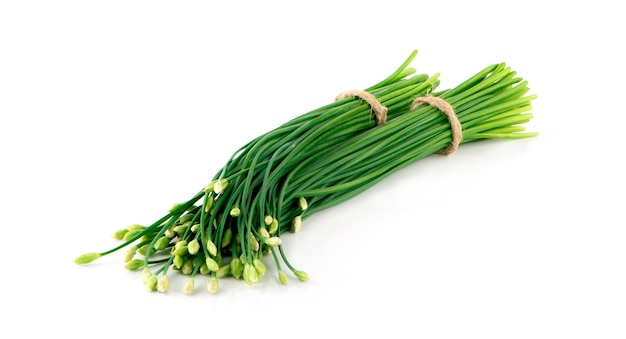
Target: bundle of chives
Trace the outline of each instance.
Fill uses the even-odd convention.
[[[210,276],[208,291],[214,294],[218,289],[218,279],[229,275],[253,285],[265,274],[264,254],[271,254],[277,267],[279,282],[286,284],[288,279],[281,267],[281,260],[300,281],[308,281],[308,275],[292,266],[287,259],[282,248],[280,235],[286,231],[297,232],[303,219],[315,212],[338,204],[370,187],[403,166],[445,148],[451,141],[450,123],[434,107],[424,106],[414,109],[413,100],[430,94],[439,85],[438,76],[412,75],[415,71],[407,66],[415,56],[415,51],[400,68],[385,80],[367,89],[387,110],[387,121],[376,126],[372,120],[369,106],[358,99],[347,98],[305,114],[255,139],[237,151],[206,187],[186,202],[174,206],[166,215],[149,226],[132,225],[115,233],[114,237],[125,242],[106,252],[84,254],[76,259],[77,264],[84,264],[125,247],[129,247],[124,258],[128,269],[134,270],[143,268],[143,277],[148,290],[166,292],[169,286],[168,270],[172,268],[191,276],[183,291],[189,295],[194,289],[194,279],[198,273]],[[525,83],[503,64],[488,67],[456,88],[433,94],[451,105],[462,128],[464,142],[487,138],[528,138],[534,133],[523,133],[520,125],[530,120],[530,102],[535,96],[524,96],[528,90]],[[137,254],[144,258],[135,259]]]

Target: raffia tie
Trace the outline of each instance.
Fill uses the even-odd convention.
[[[349,97],[357,97],[361,99],[369,104],[374,114],[376,120],[376,124],[380,125],[385,123],[387,119],[387,115],[388,109],[379,102],[376,97],[369,93],[361,90],[349,90],[341,93],[335,98],[335,102]]]
[[[438,97],[430,96],[416,98],[411,104],[410,109],[413,110],[419,107],[425,103],[438,109],[444,114],[450,123],[452,134],[452,140],[448,146],[442,150],[436,153],[446,155],[454,153],[457,149],[462,139],[462,127],[456,115],[452,106],[446,101]]]

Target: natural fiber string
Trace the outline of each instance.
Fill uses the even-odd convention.
[[[442,150],[436,153],[446,155],[454,153],[457,149],[462,139],[462,127],[456,115],[452,106],[446,101],[438,97],[430,96],[416,98],[412,103],[409,109],[413,110],[425,103],[438,109],[446,116],[450,124],[452,132],[452,140],[448,146]]]
[[[361,90],[349,90],[341,93],[335,98],[335,102],[349,97],[357,97],[363,100],[369,104],[374,114],[376,120],[376,124],[380,125],[385,123],[387,119],[387,115],[388,109],[379,102],[376,97],[369,93]]]

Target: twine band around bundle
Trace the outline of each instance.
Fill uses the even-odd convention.
[[[384,124],[387,120],[387,115],[388,109],[379,102],[376,97],[369,93],[361,90],[349,90],[341,93],[335,98],[335,102],[349,97],[357,97],[369,104],[374,114],[377,126]]]
[[[462,140],[462,127],[460,121],[459,121],[453,108],[446,100],[433,96],[418,97],[411,103],[410,109],[413,110],[424,104],[427,104],[436,108],[442,112],[446,117],[450,124],[452,133],[452,140],[447,147],[436,153],[446,155],[452,154],[456,151]]]

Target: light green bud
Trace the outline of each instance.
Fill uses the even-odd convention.
[[[93,252],[91,253],[86,253],[81,255],[76,258],[75,258],[74,262],[79,265],[87,264],[92,262],[102,256],[102,254]]]
[[[307,200],[303,197],[300,197],[298,201],[299,206],[302,211],[304,211],[308,209],[308,204]]]
[[[212,181],[208,183],[203,190],[206,193],[211,193],[213,191],[216,181]]]
[[[190,225],[190,223],[188,222],[185,223],[177,226],[176,225],[173,229],[173,231],[179,235],[183,235],[186,230]]]
[[[207,250],[212,256],[216,256],[217,254],[217,248],[215,244],[209,239],[207,242],[206,246]]]
[[[170,240],[170,239],[165,236],[163,236],[157,240],[154,246],[155,250],[158,251],[164,250],[169,246]]]
[[[273,219],[273,217],[269,215],[266,215],[264,219],[264,222],[266,226],[268,226],[272,223]]]
[[[282,244],[282,241],[280,237],[271,237],[267,239],[266,238],[265,243],[269,246],[270,246],[274,247]]]
[[[164,236],[170,239],[174,238],[176,235],[176,233],[172,230],[174,229],[170,227],[165,231]]]
[[[230,272],[230,265],[225,265],[221,267],[220,267],[216,273],[216,277],[219,278],[223,278],[227,276]]]
[[[251,250],[256,252],[259,251],[260,245],[259,247],[259,243],[255,236],[251,233],[250,234],[250,242]]]
[[[217,181],[214,183],[213,191],[217,194],[219,194],[223,192],[227,187],[229,183],[230,182],[226,179],[222,179]]]
[[[157,282],[157,276],[153,274],[147,279],[146,284],[146,289],[149,291],[154,291],[156,290]]]
[[[209,197],[206,201],[205,205],[204,206],[204,210],[206,214],[212,210],[214,201],[213,198]]]
[[[133,259],[135,260],[131,260],[126,263],[125,268],[132,271],[138,270],[140,268],[144,266],[144,260],[138,259]]]
[[[210,271],[215,272],[219,270],[219,264],[213,259],[209,257],[206,258],[206,263],[207,267]]]
[[[137,250],[137,246],[132,246],[128,248],[124,255],[123,260],[124,262],[128,262],[132,260],[133,259],[135,255]]]
[[[190,230],[192,231],[190,232],[196,233],[198,230],[200,226],[201,225],[197,223],[192,225]]]
[[[189,295],[193,294],[195,288],[194,283],[194,279],[192,276],[183,287],[183,292],[185,295]]]
[[[291,232],[294,233],[298,232],[301,228],[302,225],[302,221],[301,216],[296,216],[293,221],[292,223]]]
[[[259,230],[259,234],[262,238],[266,239],[270,238],[270,234],[269,233],[265,228],[266,227],[261,227]]]
[[[192,273],[193,271],[193,264],[192,260],[188,260],[182,265],[181,269],[181,273],[188,275]]]
[[[128,231],[127,229],[121,229],[112,234],[112,238],[113,238],[117,240],[123,240],[123,239],[125,235]]]
[[[162,277],[158,279],[157,286],[157,291],[163,293],[167,292],[169,288],[169,280],[167,276],[160,276]]]
[[[132,225],[127,226],[127,228],[126,228],[129,232],[132,231],[142,231],[146,229],[148,227],[136,224],[132,224]]]
[[[147,283],[148,280],[151,275],[152,275],[148,267],[144,267],[144,269],[142,271],[142,281],[145,283]]]
[[[188,247],[185,245],[181,245],[183,246],[176,246],[172,248],[171,253],[172,255],[177,256],[184,255],[188,253]]]
[[[175,268],[180,270],[182,267],[184,263],[183,257],[179,255],[175,255],[173,260],[173,264]]]
[[[206,263],[203,263],[200,267],[199,271],[201,275],[207,275],[211,272],[210,271],[207,266]]]
[[[231,270],[232,275],[237,279],[241,279],[242,274],[243,270],[243,266],[242,262],[240,258],[234,258],[231,262],[230,264]]]
[[[232,238],[232,232],[230,228],[227,228],[223,235],[221,247],[224,248],[231,244]]]
[[[218,281],[216,277],[211,277],[207,287],[209,293],[211,294],[215,294],[218,292],[219,286]]]
[[[265,265],[263,264],[261,260],[255,258],[253,261],[253,265],[256,270],[258,273],[259,278],[263,276],[266,273],[267,269]]]
[[[277,219],[273,219],[273,220],[269,227],[269,233],[272,234],[276,233],[278,230],[279,224]]]
[[[288,278],[286,274],[281,270],[278,273],[279,280],[281,284],[286,285],[288,284]]]
[[[124,236],[122,240],[124,241],[128,241],[132,239],[138,235],[143,231],[141,230],[131,230],[133,231],[128,231]]]
[[[149,248],[150,248],[149,244],[148,244],[141,246],[137,251],[138,254],[146,256],[144,255],[146,255]]]
[[[193,219],[194,215],[195,214],[187,213],[185,215],[181,216],[179,220],[179,224],[183,224]]]
[[[200,245],[197,239],[193,239],[188,245],[187,247],[189,254],[193,255],[197,254],[200,248]]]
[[[253,265],[246,263],[244,266],[243,273],[243,277],[247,284],[252,286],[252,285],[256,284],[259,280],[259,276],[257,271]]]
[[[240,208],[236,207],[235,207],[230,210],[230,216],[233,217],[237,217],[239,216],[241,212]]]
[[[297,279],[303,282],[305,282],[309,280],[309,277],[307,273],[302,271],[294,270],[293,272]]]

